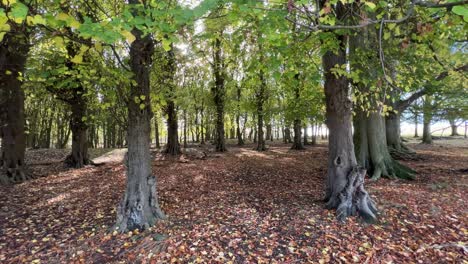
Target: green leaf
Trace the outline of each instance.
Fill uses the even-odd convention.
[[[464,6],[455,6],[452,8],[452,12],[458,15],[464,16],[468,16],[468,8],[467,8]]]
[[[162,44],[165,51],[170,51],[171,49],[171,41],[168,39],[164,38],[162,41]]]
[[[19,2],[16,2],[12,7],[10,14],[13,18],[16,23],[20,23],[26,18],[28,11],[28,7],[25,5]]]
[[[377,7],[376,6],[374,3],[370,2],[365,2],[365,5],[372,10],[373,10]]]

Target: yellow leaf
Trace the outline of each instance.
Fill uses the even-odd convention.
[[[16,0],[4,0],[1,2],[5,5],[11,4],[9,5],[14,4],[18,1]]]
[[[7,32],[0,32],[0,41],[4,39],[3,38],[6,33]]]
[[[81,25],[79,22],[74,19],[73,19],[71,23],[70,22],[70,27],[77,29],[79,29]]]
[[[127,42],[128,40],[131,44],[134,40],[135,42],[136,37],[130,32],[125,30],[120,33],[127,39]]]
[[[55,37],[54,36],[53,41],[58,48],[64,48],[65,46],[65,45],[64,41],[62,37]]]
[[[83,58],[81,54],[77,55],[73,58],[70,60],[72,62],[76,64],[81,64],[83,60]]]
[[[65,21],[69,19],[69,15],[65,13],[61,12],[63,13],[60,13],[55,17],[59,20]]]
[[[36,15],[32,18],[34,19],[32,20],[34,24],[41,24],[45,25],[46,24],[46,20],[41,16],[40,15]]]
[[[96,51],[101,52],[102,52],[103,48],[101,43],[100,42],[96,42],[95,45],[95,47]]]

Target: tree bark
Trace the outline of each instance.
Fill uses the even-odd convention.
[[[183,147],[186,148],[188,147],[187,140],[187,115],[186,110],[184,110],[183,115],[184,119],[183,136]]]
[[[87,165],[92,163],[88,156],[88,138],[87,134],[88,126],[84,119],[86,115],[86,103],[83,97],[77,93],[77,95],[71,104],[71,112],[72,110],[70,125],[72,133],[72,151],[70,155],[65,159],[65,162],[68,166],[76,168],[81,168]]]
[[[284,143],[292,143],[291,136],[291,131],[289,125],[284,129]]]
[[[154,117],[155,133],[155,144],[156,148],[160,149],[158,148],[162,147],[160,145],[160,141],[159,136],[160,138],[159,131],[159,121],[158,116],[156,116]]]
[[[241,128],[240,123],[240,114],[238,113],[236,117],[236,131],[237,129],[236,133],[238,141],[237,145],[241,146],[244,145],[244,140],[243,140]]]
[[[294,122],[294,137],[293,144],[291,148],[292,149],[299,150],[303,150],[304,148],[304,147],[302,143],[301,126],[301,120],[299,119],[295,119]]]
[[[374,181],[382,177],[391,178],[414,179],[414,171],[394,160],[391,156],[386,143],[385,125],[385,121],[380,112],[376,111],[368,113],[358,109],[354,121],[354,129],[355,127],[354,141],[356,149],[356,154],[358,162],[362,167],[366,168],[369,173],[373,175],[371,177]]]
[[[385,122],[385,131],[387,142],[388,147],[389,147],[398,151],[402,151],[402,145],[400,133],[400,113],[396,113],[392,111],[390,111],[387,116]]]
[[[346,76],[336,76],[332,70],[335,66],[346,65],[346,37],[338,34],[336,37],[339,44],[339,48],[336,52],[328,51],[323,55],[322,59],[324,74],[324,83],[326,102],[326,123],[330,131],[329,138],[329,150],[325,200],[327,209],[337,209],[337,219],[342,220],[351,215],[357,214],[369,222],[375,221],[377,211],[373,201],[363,187],[366,170],[358,166],[355,155],[353,142],[351,117],[352,115],[352,103],[349,97],[349,86]],[[348,9],[339,1],[334,8],[338,19],[342,19]]]
[[[272,127],[271,123],[268,123],[266,126],[266,140],[274,141],[273,140],[272,131]]]
[[[165,153],[172,155],[177,155],[181,154],[180,143],[179,145],[178,128],[177,112],[176,110],[174,101],[171,100],[167,102],[166,110],[167,116],[167,127],[168,131],[166,148],[165,149]]]
[[[265,97],[266,81],[265,79],[263,70],[260,70],[259,76],[260,82],[260,86],[257,91],[256,93],[257,109],[257,129],[258,133],[254,133],[257,135],[257,143],[256,150],[259,151],[264,151],[266,150],[264,134],[263,128],[264,124],[264,105]]]
[[[219,33],[219,35],[214,41],[213,69],[213,73],[215,78],[215,83],[212,92],[216,109],[216,122],[215,145],[215,150],[218,152],[223,152],[227,150],[225,144],[224,114],[225,94],[225,85],[224,66],[224,62],[221,53],[221,37],[222,33]]]
[[[449,121],[451,129],[451,136],[459,136],[458,132],[457,131],[457,126],[455,122],[455,120],[451,119],[449,119]]]
[[[432,116],[432,108],[431,101],[432,101],[430,96],[426,96],[424,101],[423,108],[423,135],[422,142],[426,144],[432,144],[431,126]]]
[[[133,28],[132,32],[136,39],[131,45],[130,50],[130,67],[133,73],[136,84],[131,86],[130,94],[130,98],[145,96],[145,98],[138,103],[133,100],[129,100],[128,105],[128,151],[126,156],[127,176],[127,180],[126,191],[118,209],[116,227],[121,232],[138,229],[145,229],[153,225],[160,219],[164,219],[165,217],[159,206],[156,185],[156,177],[152,174],[150,150],[150,124],[152,116],[151,108],[149,80],[150,74],[151,57],[154,51],[153,41],[149,34],[143,37],[143,33],[139,30]],[[129,0],[129,4],[137,4],[139,0]],[[139,107],[144,103],[144,108]]]
[[[31,178],[25,174],[24,160],[26,144],[24,104],[25,96],[22,87],[22,82],[19,78],[24,71],[27,57],[29,50],[29,34],[25,29],[14,23],[9,23],[13,31],[5,33],[3,40],[0,43],[0,136],[2,140],[0,159],[0,184],[6,184],[24,181]]]
[[[418,114],[419,113],[415,112],[414,119],[415,126],[414,137],[417,138],[418,136]]]

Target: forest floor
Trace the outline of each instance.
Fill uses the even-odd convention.
[[[441,144],[437,140],[433,146],[410,144],[417,152],[417,159],[403,162],[418,171],[417,181],[407,181],[382,179],[375,182],[366,181],[366,187],[376,202],[381,213],[377,224],[367,225],[352,217],[343,224],[336,220],[334,211],[324,210],[322,201],[327,160],[327,148],[325,144],[307,147],[305,151],[290,151],[288,145],[271,143],[268,151],[260,153],[253,150],[253,144],[240,148],[232,145],[227,153],[219,154],[208,151],[207,157],[199,159],[189,155],[177,158],[169,158],[156,153],[153,162],[162,208],[168,216],[167,220],[146,231],[118,234],[111,229],[116,217],[116,207],[125,188],[125,169],[120,161],[122,150],[101,156],[105,150],[93,151],[93,157],[99,156],[109,162],[105,165],[80,169],[65,169],[60,162],[67,153],[59,150],[30,150],[27,155],[31,173],[43,177],[10,187],[0,187],[0,263],[110,263],[277,263],[328,263],[386,263],[466,263],[468,242],[468,140],[459,139],[456,144]]]

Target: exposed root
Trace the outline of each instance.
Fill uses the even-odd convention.
[[[363,185],[366,171],[363,167],[356,167],[347,175],[347,184],[337,196],[329,198],[327,202],[326,207],[330,209],[337,208],[337,220],[343,221],[350,216],[358,215],[363,218],[364,222],[373,223],[377,220],[377,209],[375,204],[368,194]]]
[[[31,175],[25,173],[24,169],[20,168],[9,168],[0,172],[0,185],[8,185],[21,183],[36,178]]]
[[[401,144],[401,148],[399,150],[394,148],[389,147],[389,151],[391,155],[394,159],[401,160],[418,160],[418,158],[415,151],[403,144]]]
[[[122,233],[138,229],[139,230],[144,230],[154,225],[157,221],[166,219],[165,215],[160,208],[158,201],[156,189],[156,178],[150,174],[147,179],[147,187],[148,193],[142,190],[139,190],[130,194],[126,192],[123,199],[120,204],[117,211],[117,221],[114,227],[117,230]]]
[[[414,180],[417,172],[410,168],[390,158],[381,161],[373,168],[373,172],[371,178],[373,180],[377,180],[383,177],[391,179],[396,179],[398,178],[408,180]]]
[[[93,162],[91,159],[87,158],[80,161],[78,161],[74,158],[72,154],[71,154],[67,156],[64,161],[65,165],[70,168],[82,168],[86,165],[91,165],[96,166],[103,165],[100,163],[98,164]]]
[[[166,154],[174,156],[178,156],[178,155],[182,154],[182,152],[179,144],[178,143],[176,144],[167,144],[165,149],[164,152]]]
[[[303,150],[305,149],[303,145],[301,144],[292,143],[294,144],[291,146],[292,151],[293,150]]]

